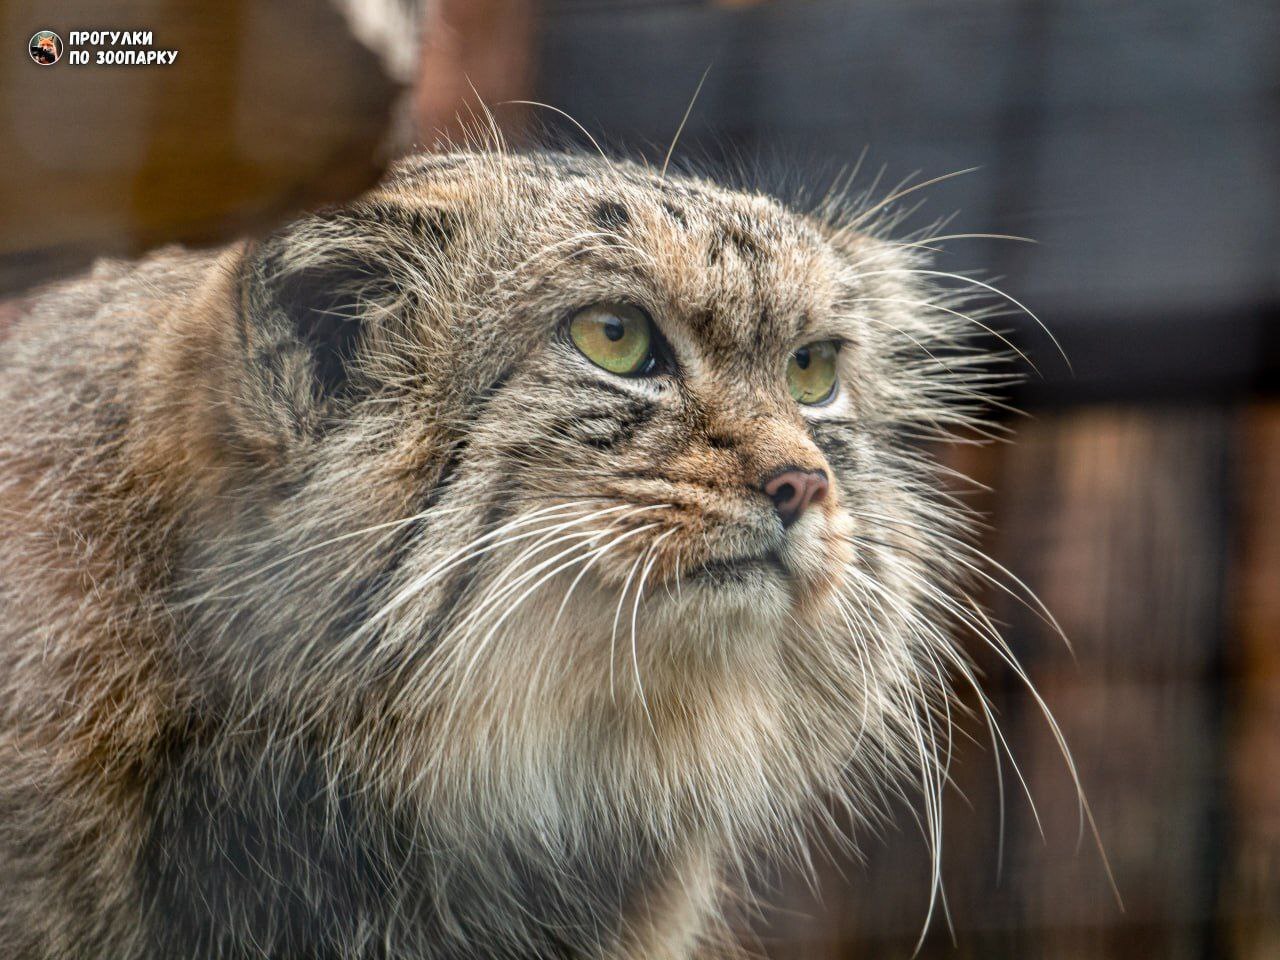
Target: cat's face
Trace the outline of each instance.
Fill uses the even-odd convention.
[[[949,370],[965,368],[954,320],[928,311],[904,253],[845,226],[790,212],[775,201],[633,167],[580,159],[456,156],[411,162],[368,202],[300,224],[253,254],[244,299],[252,364],[237,387],[252,400],[239,428],[291,476],[284,499],[259,507],[247,523],[272,527],[261,553],[275,565],[258,612],[237,614],[247,630],[256,676],[298,697],[365,697],[399,718],[430,717],[437,754],[543,756],[554,767],[595,748],[623,753],[640,728],[688,759],[718,743],[726,765],[774,762],[798,779],[842,765],[858,739],[897,736],[937,680],[919,671],[943,639],[914,622],[929,605],[930,529],[945,534],[951,521],[928,495],[928,473],[900,433],[964,418],[951,401],[963,396],[929,348],[952,350]],[[824,738],[818,755],[800,756],[802,739]]]
[[[676,609],[688,620],[690,644],[707,643],[705,622],[729,617],[737,630],[763,624],[776,633],[787,617],[821,618],[850,555],[846,484],[851,479],[838,461],[856,442],[861,332],[841,310],[840,260],[815,229],[768,200],[727,195],[637,177],[637,182],[549,183],[543,203],[524,214],[517,243],[534,255],[509,282],[521,293],[499,295],[483,315],[482,353],[502,352],[503,384],[469,432],[468,457],[489,478],[509,515],[558,503],[576,503],[587,518],[563,533],[588,535],[573,554],[590,563],[582,607],[573,617],[625,613],[627,645],[637,595],[645,624]]]

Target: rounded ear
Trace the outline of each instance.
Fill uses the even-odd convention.
[[[326,431],[354,402],[377,391],[382,384],[364,356],[372,338],[395,324],[422,302],[426,279],[433,275],[453,234],[452,214],[445,210],[410,207],[384,200],[366,200],[347,208],[309,216],[248,247],[240,267],[239,330],[245,368],[243,397],[258,416],[270,421],[268,432],[301,441]]]

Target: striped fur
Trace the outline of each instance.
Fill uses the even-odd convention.
[[[937,289],[916,245],[886,241],[878,211],[836,195],[807,212],[697,179],[591,157],[490,151],[408,159],[373,193],[345,208],[304,218],[263,241],[204,254],[165,250],[137,264],[110,263],[33,297],[7,339],[0,382],[0,770],[0,953],[7,957],[672,958],[713,955],[724,943],[720,909],[756,854],[798,855],[807,819],[845,797],[856,820],[875,819],[887,796],[918,783],[935,844],[951,681],[973,676],[950,631],[956,623],[1000,641],[961,589],[974,560],[963,513],[947,500],[919,440],[969,428],[994,377],[957,296]],[[563,335],[573,309],[607,299],[632,301],[649,311],[674,353],[674,373],[624,380],[589,364]],[[789,352],[814,339],[840,339],[840,394],[831,406],[802,409],[789,397],[782,375]],[[833,493],[784,531],[760,484],[784,465],[830,471]]]

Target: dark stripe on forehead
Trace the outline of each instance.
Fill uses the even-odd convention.
[[[729,232],[729,240],[743,257],[750,260],[758,260],[765,257],[765,251],[763,247],[752,235],[740,228],[735,228]]]
[[[749,264],[757,263],[765,257],[764,247],[740,225],[731,223],[724,226],[713,234],[709,242],[707,258],[709,264],[716,265],[721,261],[726,250],[731,248],[743,260]]]
[[[712,235],[708,244],[707,255],[707,263],[711,266],[715,266],[719,264],[723,257],[726,239],[725,235],[722,231],[718,231]]]
[[[753,338],[754,344],[758,349],[764,347],[774,332],[775,319],[768,309],[764,309],[759,312],[758,322],[755,328]]]
[[[368,234],[371,228],[384,228],[380,233],[393,233],[391,240],[398,239],[395,234],[405,235],[443,249],[455,239],[463,224],[457,211],[440,207],[419,207],[393,201],[379,200],[357,202],[349,207],[321,211],[299,222],[300,227],[322,226],[357,235]]]
[[[372,203],[363,208],[370,219],[380,225],[404,230],[418,239],[443,249],[453,241],[462,227],[462,220],[456,211],[442,208],[419,208],[386,203]]]
[[[613,201],[603,201],[596,206],[591,214],[592,221],[603,230],[612,232],[617,231],[629,225],[631,219],[625,207],[620,203]]]
[[[677,206],[667,201],[663,201],[661,205],[663,209],[668,215],[673,220],[681,227],[688,227],[688,221],[684,211]]]
[[[762,259],[765,255],[764,247],[751,235],[742,223],[728,223],[713,239],[713,248],[717,248],[722,252],[725,248],[730,247],[741,257],[748,262],[754,262]]]

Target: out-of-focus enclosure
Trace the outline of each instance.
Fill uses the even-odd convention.
[[[903,199],[904,231],[952,216],[945,234],[1009,234],[1036,240],[959,239],[944,244],[939,271],[975,271],[1036,311],[1063,344],[1074,372],[1025,314],[1006,318],[1009,335],[1040,369],[1009,399],[1030,417],[1003,416],[1015,442],[942,451],[949,462],[990,489],[956,488],[991,521],[984,548],[1041,596],[1070,638],[1074,654],[1034,610],[995,589],[984,597],[1066,736],[1105,846],[1123,910],[1081,817],[1068,769],[1034,699],[1007,664],[974,648],[1035,810],[1006,757],[1002,823],[993,752],[981,723],[961,719],[947,801],[943,871],[950,926],[939,910],[918,955],[993,958],[1280,958],[1280,195],[1280,8],[1268,0],[780,0],[701,2],[690,0],[336,0],[325,3],[168,0],[8,4],[0,15],[8,52],[0,63],[0,294],[11,297],[106,253],[132,255],[168,241],[208,243],[267,229],[294,210],[347,197],[374,180],[390,156],[460,127],[481,97],[516,143],[536,129],[557,142],[582,142],[582,132],[556,112],[502,101],[545,100],[613,148],[661,161],[705,73],[675,153],[678,162],[793,196],[821,193],[860,160],[856,183],[883,195],[904,178],[948,177]],[[859,857],[821,836],[814,890],[799,871],[763,871],[759,883],[773,907],[743,919],[744,939],[765,956],[817,960],[911,956],[925,919],[930,887],[926,847],[906,805],[882,836],[858,836]],[[34,30],[146,29],[180,56],[170,68],[35,66],[24,53]]]

